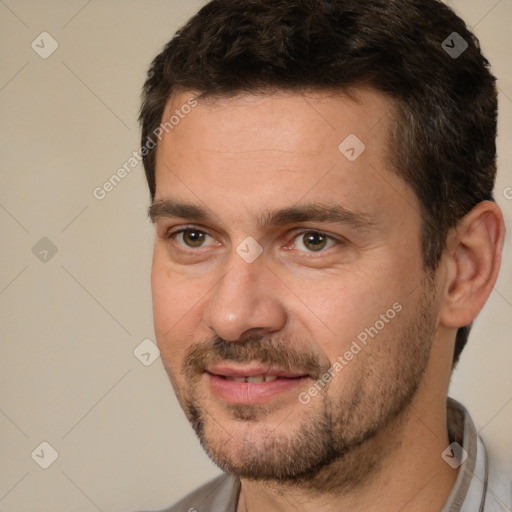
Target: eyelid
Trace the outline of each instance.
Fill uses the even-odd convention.
[[[347,239],[339,235],[333,235],[323,230],[316,228],[306,228],[300,227],[289,232],[286,236],[287,241],[284,248],[290,250],[296,239],[300,236],[302,236],[307,233],[314,233],[322,235],[337,245],[342,245],[348,243]],[[184,225],[174,226],[178,229],[170,228],[167,230],[162,238],[169,240],[173,239],[178,235],[188,230],[195,230],[201,232],[210,237],[218,244],[219,243],[215,236],[209,233],[208,228],[199,224],[186,224]],[[297,250],[297,252],[307,254],[320,254],[328,252],[332,247],[316,252],[312,251]],[[196,251],[207,247],[212,244],[200,246],[195,248],[191,247],[186,248],[179,244],[177,244],[181,249],[188,250],[192,250]]]
[[[325,231],[315,228],[300,228],[291,232],[288,237],[290,241],[285,245],[288,246],[296,240],[300,236],[302,236],[307,233],[312,233],[319,234],[324,236],[328,239],[335,242],[337,244],[343,244],[348,243],[347,239],[339,235],[333,235]],[[318,251],[321,252],[327,252],[326,251]]]
[[[202,232],[208,235],[212,236],[206,227],[198,224],[183,225],[181,224],[178,226],[174,226],[165,230],[164,238],[170,238],[184,231],[190,230],[194,230]]]
[[[207,236],[213,239],[218,245],[218,242],[215,237],[208,232],[204,227],[197,225],[180,225],[178,229],[173,230],[173,228],[168,229],[162,238],[165,240],[173,240],[180,234],[186,231],[195,231],[203,233]],[[209,244],[196,247],[184,246],[177,242],[174,243],[182,250],[188,250],[197,251],[208,247],[216,244]]]

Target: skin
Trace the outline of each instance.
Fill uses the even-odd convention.
[[[445,410],[456,328],[471,322],[485,302],[497,277],[504,232],[502,213],[494,203],[481,202],[449,233],[447,247],[433,280],[424,269],[420,243],[420,208],[414,192],[392,171],[387,156],[391,103],[372,90],[358,90],[350,97],[321,91],[306,95],[283,93],[203,100],[160,141],[157,152],[155,205],[165,200],[190,204],[209,210],[207,219],[198,219],[194,212],[173,214],[154,206],[151,211],[156,230],[152,275],[154,324],[162,359],[181,404],[210,456],[224,469],[243,477],[238,511],[316,510],[389,511],[441,510],[458,475],[439,455],[448,445]],[[218,394],[201,366],[216,363],[238,367],[273,362],[285,363],[287,353],[293,370],[307,360],[312,376],[260,403],[251,403],[251,384],[246,385],[249,403],[229,403]],[[364,225],[312,219],[265,226],[259,220],[271,211],[309,204],[335,205],[360,214]],[[330,381],[325,388],[304,405],[297,397],[349,350],[356,337],[398,303],[402,308]],[[318,448],[328,435],[339,456],[314,472],[306,463],[320,457]],[[367,146],[358,158],[350,162],[337,147],[349,134],[355,134]],[[249,237],[256,240],[263,252],[248,264],[236,250]],[[309,229],[332,237],[320,251],[311,251],[303,236]],[[170,97],[163,119],[186,102],[194,93],[186,92]],[[224,360],[212,348],[214,339],[225,340]],[[189,246],[199,231],[205,234],[199,246]],[[189,227],[186,236],[175,232]],[[258,479],[249,472],[255,466]]]

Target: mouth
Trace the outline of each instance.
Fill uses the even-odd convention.
[[[307,374],[290,372],[281,369],[258,366],[235,367],[229,366],[217,366],[208,368],[205,372],[212,392],[223,401],[235,404],[259,404],[264,403],[304,386],[307,380],[313,378]]]
[[[270,382],[278,379],[279,377],[271,375],[246,376],[238,377],[230,377],[221,375],[220,377],[225,379],[229,381],[240,382],[260,383],[265,382]]]

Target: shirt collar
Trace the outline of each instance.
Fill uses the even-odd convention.
[[[474,424],[467,410],[458,401],[448,397],[447,404],[447,423],[450,442],[457,442],[467,454],[467,458],[460,466],[456,481],[442,512],[483,512],[484,508],[488,473],[487,466],[487,457],[485,447],[477,432]]]

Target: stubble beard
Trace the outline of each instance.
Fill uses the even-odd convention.
[[[297,486],[325,492],[331,488],[341,492],[350,490],[366,482],[379,467],[383,459],[399,442],[398,434],[422,382],[428,363],[435,330],[431,288],[425,287],[418,302],[416,315],[411,315],[401,328],[388,334],[385,329],[368,344],[364,367],[360,365],[356,383],[347,383],[344,389],[350,388],[350,393],[335,397],[327,391],[333,386],[327,386],[310,404],[301,405],[297,400],[298,414],[291,413],[277,428],[265,428],[265,419],[273,413],[272,409],[266,406],[228,405],[223,410],[231,420],[252,428],[238,429],[236,438],[222,424],[222,418],[213,418],[203,406],[189,368],[183,371],[190,377],[189,384],[184,393],[178,393],[178,398],[203,447],[211,459],[224,471],[244,479],[265,482],[270,485]],[[239,361],[268,359],[283,364],[282,347],[274,346],[276,358],[272,353],[272,340],[254,339],[246,355],[242,344],[236,344],[237,354],[231,354],[228,343],[217,339],[216,344]],[[384,352],[370,347],[370,343],[385,346]],[[379,365],[377,360],[386,354],[387,360]],[[318,371],[326,369],[317,361]],[[207,352],[203,343],[203,359]],[[301,419],[299,424],[296,420],[298,415]]]

